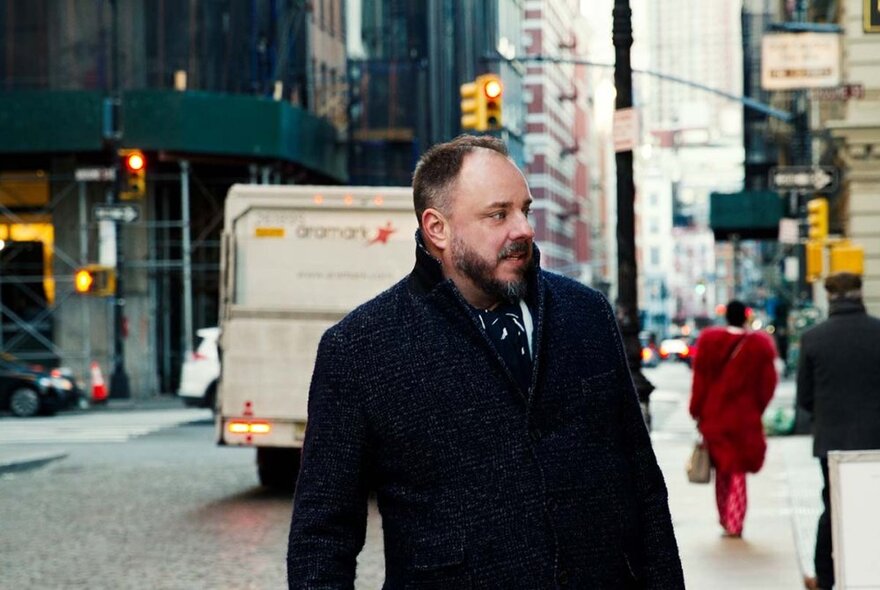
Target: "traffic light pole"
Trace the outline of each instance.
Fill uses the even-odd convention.
[[[124,254],[122,244],[122,223],[116,221],[114,234],[116,266],[116,290],[112,300],[113,343],[112,358],[112,371],[110,379],[110,398],[127,399],[131,397],[129,379],[125,367],[124,342],[125,303],[124,288]],[[110,204],[119,204],[125,172],[123,158],[118,154],[121,143],[121,90],[118,41],[119,27],[118,0],[110,0],[112,15],[112,24],[113,96],[115,115],[113,119],[113,130],[109,144],[116,172],[114,188],[110,197]]]
[[[639,322],[637,291],[637,272],[635,250],[635,220],[634,209],[635,189],[633,175],[633,151],[616,152],[617,206],[617,239],[618,277],[617,318],[621,329],[626,356],[646,422],[650,428],[649,396],[654,387],[641,372],[641,346],[638,338]],[[630,56],[633,41],[632,32],[631,9],[628,0],[615,0],[613,12],[613,41],[616,54],[614,76],[616,91],[616,110],[632,107],[632,72]]]

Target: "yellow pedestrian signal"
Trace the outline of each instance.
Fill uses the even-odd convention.
[[[468,82],[460,85],[461,129],[481,131],[496,130],[502,128],[503,86],[499,76],[495,74],[485,74],[476,78],[475,82]]]
[[[833,274],[841,272],[847,272],[859,275],[864,273],[864,248],[854,244],[848,240],[843,240],[832,245],[830,255],[830,273]]]
[[[119,151],[119,155],[123,160],[123,179],[120,194],[120,199],[127,200],[144,198],[145,192],[146,156],[139,150],[123,149]]]
[[[806,272],[806,281],[811,283],[821,278],[824,268],[824,248],[822,242],[808,241],[805,246]]]
[[[808,201],[807,206],[808,236],[810,240],[824,241],[828,234],[828,201],[824,198],[818,198]]]
[[[116,284],[115,269],[109,266],[94,264],[75,269],[74,277],[74,288],[77,293],[85,295],[98,296],[107,296],[114,295],[116,291]]]

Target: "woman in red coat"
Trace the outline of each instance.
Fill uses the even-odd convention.
[[[774,392],[777,380],[774,362],[776,351],[772,339],[764,332],[750,332],[745,329],[746,309],[742,302],[730,301],[726,311],[727,327],[707,328],[699,337],[693,368],[693,379],[690,410],[707,445],[715,472],[716,498],[720,521],[726,536],[741,537],[747,504],[746,473],[758,472],[764,461],[766,445],[762,422],[762,415]]]

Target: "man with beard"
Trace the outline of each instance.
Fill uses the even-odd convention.
[[[368,496],[376,496],[383,523],[386,589],[538,588],[649,589],[673,590],[685,587],[668,507],[666,488],[645,428],[611,307],[599,293],[569,279],[541,270],[529,214],[532,201],[528,185],[499,139],[465,136],[427,150],[417,165],[412,185],[418,225],[415,267],[409,276],[329,329],[320,344],[310,392],[309,417],[289,539],[288,570],[289,588],[352,588],[357,555],[364,543]]]

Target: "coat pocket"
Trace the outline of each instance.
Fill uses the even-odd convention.
[[[412,547],[410,570],[404,588],[416,590],[434,590],[458,588],[467,589],[471,587],[471,579],[465,567],[465,551],[463,535],[450,533],[436,535],[416,540]]]

